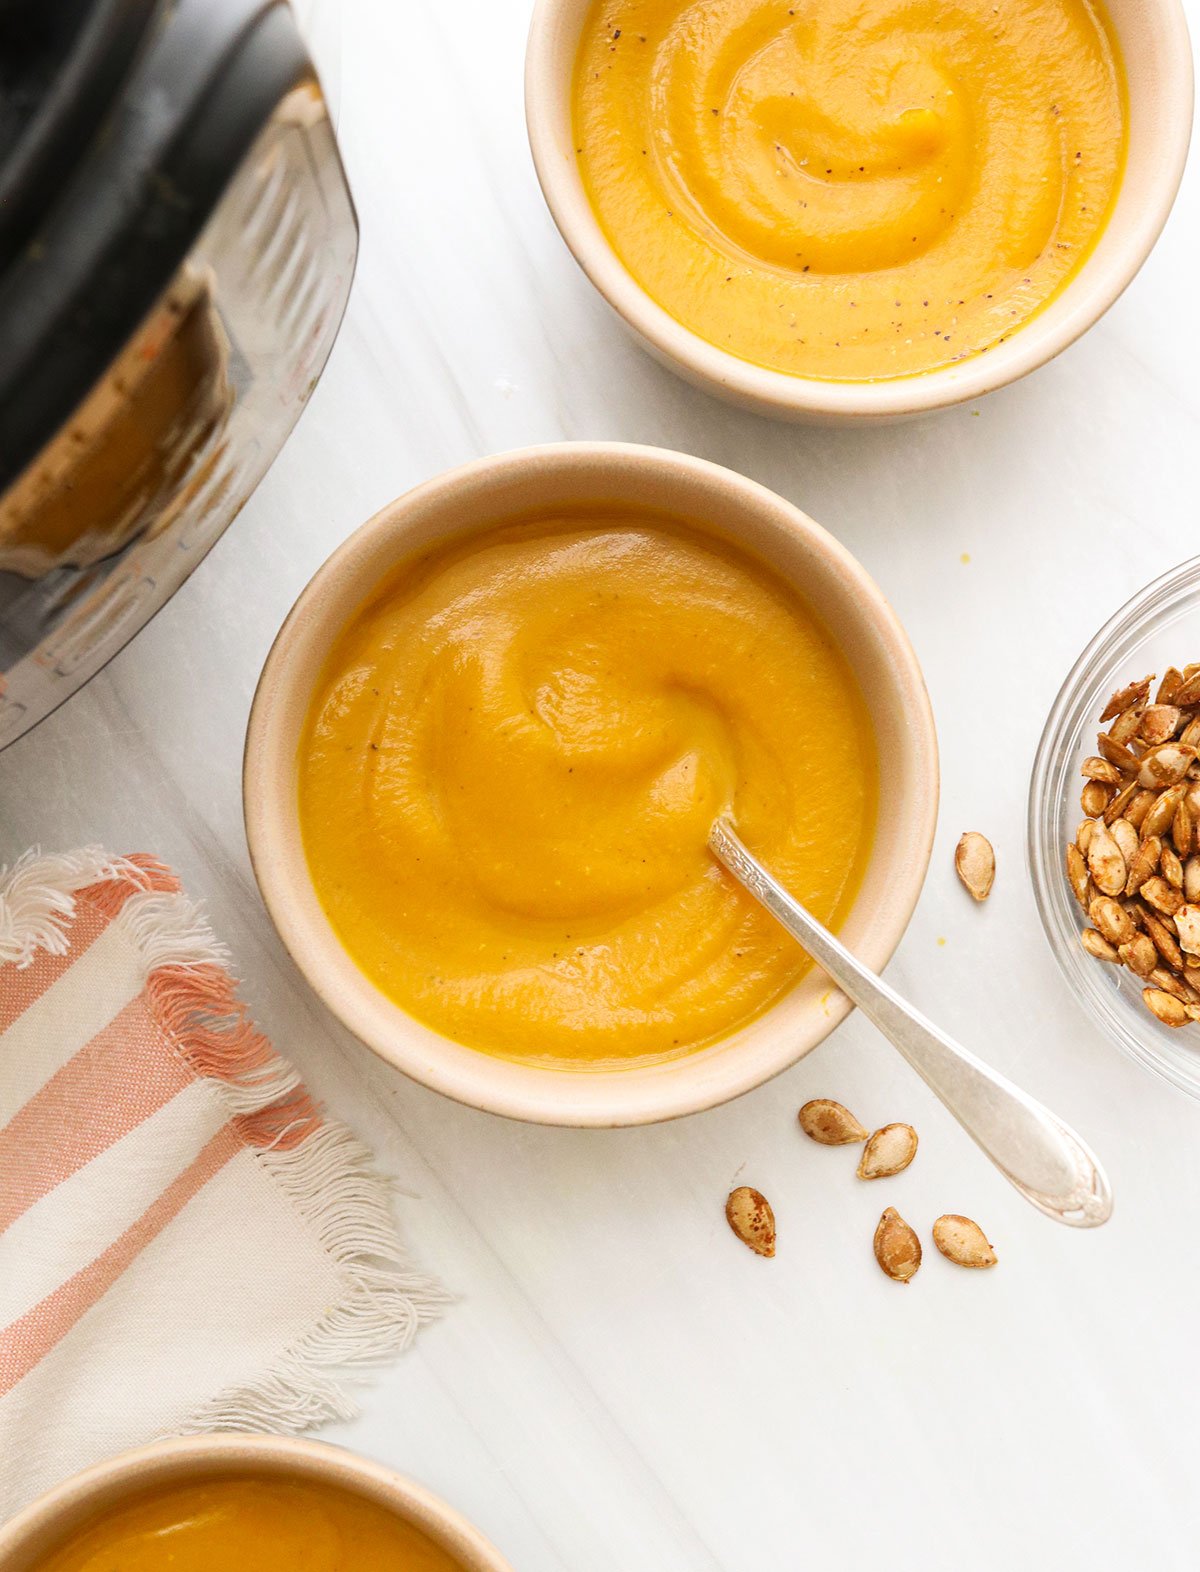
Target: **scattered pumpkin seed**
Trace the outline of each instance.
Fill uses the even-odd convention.
[[[933,1223],[932,1234],[935,1245],[942,1255],[956,1264],[967,1268],[984,1269],[994,1266],[998,1259],[994,1248],[978,1224],[966,1217],[956,1214],[944,1214]]]
[[[830,1099],[813,1099],[799,1109],[798,1121],[805,1134],[818,1143],[832,1146],[865,1142],[868,1138],[869,1132],[843,1104]]]
[[[776,1249],[776,1228],[774,1215],[768,1200],[757,1190],[748,1186],[739,1186],[729,1194],[726,1204],[726,1216],[733,1233],[759,1256],[774,1257]]]
[[[955,854],[955,867],[961,881],[977,903],[986,900],[991,891],[995,875],[995,856],[991,843],[981,834],[973,831],[964,833],[959,840]]]
[[[884,1211],[876,1228],[873,1241],[874,1253],[879,1266],[891,1280],[905,1283],[909,1282],[920,1267],[922,1255],[920,1240],[914,1231],[893,1207]]]
[[[857,1168],[857,1177],[868,1180],[894,1176],[908,1167],[917,1153],[918,1139],[915,1131],[909,1124],[892,1123],[875,1131],[868,1140]]]

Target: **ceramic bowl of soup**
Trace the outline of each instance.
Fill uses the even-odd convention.
[[[620,444],[564,444],[492,457],[436,478],[383,509],[321,567],[286,621],[264,667],[248,727],[243,801],[251,856],[263,898],[293,959],[327,1005],[361,1040],[408,1075],[473,1106],[529,1120],[570,1125],[627,1125],[713,1106],[761,1083],[816,1046],[846,1014],[850,1005],[716,863],[706,844],[715,817],[732,816],[746,841],[869,966],[883,967],[903,932],[926,871],[937,805],[937,750],[930,708],[913,649],[879,590],[845,548],[788,502],[733,472],[685,455]]]
[[[830,421],[892,419],[974,399],[1028,373],[1065,349],[1110,307],[1141,267],[1165,223],[1181,179],[1191,131],[1192,54],[1180,0],[960,0],[950,7],[929,0],[538,0],[527,45],[526,106],[530,144],[544,195],[565,241],[590,280],[649,351],[694,382],[743,406],[784,417]]]
[[[210,1572],[219,1568],[288,1572],[301,1565],[311,1572],[338,1572],[349,1564],[364,1572],[509,1572],[509,1563],[453,1508],[414,1482],[382,1466],[325,1443],[262,1436],[216,1435],[161,1442],[96,1465],[53,1489],[0,1527],[0,1572],[172,1572]]]

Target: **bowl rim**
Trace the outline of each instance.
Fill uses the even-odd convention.
[[[1026,820],[1026,861],[1041,927],[1058,966],[1078,1006],[1121,1051],[1190,1096],[1200,1097],[1200,1055],[1193,1072],[1187,1073],[1130,1028],[1124,1007],[1132,1002],[1113,988],[1102,987],[1104,972],[1074,941],[1083,930],[1076,901],[1069,891],[1062,863],[1064,849],[1055,836],[1060,812],[1051,780],[1061,760],[1063,733],[1111,648],[1132,636],[1149,630],[1151,616],[1177,597],[1200,589],[1200,555],[1189,558],[1160,574],[1120,605],[1089,640],[1070,668],[1051,705],[1038,742],[1030,775]],[[1070,913],[1072,934],[1068,941],[1063,913]]]
[[[717,524],[721,502],[789,532],[823,564],[829,586],[849,591],[877,656],[894,674],[896,703],[904,716],[908,767],[926,789],[904,793],[892,819],[902,818],[909,858],[894,852],[885,918],[858,948],[863,961],[881,971],[903,936],[925,880],[936,826],[939,773],[935,723],[923,676],[908,636],[874,580],[841,543],[788,500],[730,469],[693,456],[635,444],[566,442],[523,448],[479,459],[434,476],[381,509],[326,558],[296,600],[264,663],[249,717],[243,765],[243,809],[251,863],[264,902],[285,947],[307,981],[335,1017],[380,1058],[420,1082],[471,1107],[525,1121],[570,1127],[625,1127],[680,1117],[727,1102],[783,1072],[828,1036],[853,1007],[831,984],[820,1021],[739,1056],[725,1052],[793,997],[791,989],[754,1020],[712,1045],[662,1065],[607,1072],[554,1069],[505,1060],[453,1043],[390,1002],[349,959],[327,919],[312,924],[298,905],[315,894],[296,866],[303,854],[287,851],[295,787],[274,732],[277,717],[297,699],[301,676],[292,657],[301,638],[331,640],[349,612],[319,608],[328,590],[387,552],[392,564],[405,560],[402,546],[412,515],[429,506],[450,508],[466,488],[534,473],[535,481],[552,489],[611,467],[615,475],[635,472],[631,482],[701,487],[712,500],[710,522]],[[401,1022],[433,1037],[438,1050],[426,1052],[393,1029]],[[393,1034],[380,1029],[379,1009],[392,1013]]]
[[[6,1572],[13,1559],[29,1548],[64,1515],[93,1507],[97,1513],[157,1484],[218,1473],[264,1473],[313,1478],[370,1498],[425,1533],[436,1545],[461,1562],[463,1572],[513,1572],[509,1563],[489,1540],[451,1505],[406,1475],[331,1443],[300,1437],[217,1433],[157,1441],[106,1459],[88,1467],[47,1490],[0,1527],[0,1572]]]
[[[559,156],[561,120],[556,110],[555,30],[577,9],[581,29],[588,0],[536,0],[528,32],[524,76],[526,129],[534,166],[546,204],[565,244],[593,286],[650,352],[695,384],[732,402],[778,417],[818,421],[886,421],[930,412],[982,397],[1037,370],[1068,348],[1106,313],[1138,274],[1161,234],[1176,199],[1190,148],[1194,98],[1194,70],[1191,43],[1182,0],[1140,0],[1155,11],[1168,36],[1165,53],[1174,75],[1163,84],[1163,97],[1179,108],[1165,119],[1151,176],[1131,192],[1136,206],[1122,221],[1118,250],[1099,268],[1093,253],[1051,300],[1070,302],[1048,329],[1040,312],[988,353],[950,367],[872,382],[840,382],[793,375],[756,365],[714,345],[677,321],[636,282],[608,241],[583,190],[575,160]],[[1117,214],[1114,210],[1100,234],[1112,231]],[[1123,177],[1118,201],[1127,190]]]

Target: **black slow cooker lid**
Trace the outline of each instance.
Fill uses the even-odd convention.
[[[109,112],[122,81],[128,76],[159,0],[4,0],[0,0],[0,269],[5,268],[36,227]]]
[[[288,0],[0,0],[0,56],[6,39],[19,39],[3,72],[0,111],[0,493],[5,489],[69,419],[167,286],[259,131],[283,95],[314,75]],[[63,13],[43,22],[34,17],[38,4],[44,12]]]

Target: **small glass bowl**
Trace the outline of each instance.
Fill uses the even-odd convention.
[[[1082,821],[1080,767],[1084,758],[1095,753],[1100,714],[1112,692],[1143,675],[1200,659],[1200,560],[1198,556],[1176,567],[1139,592],[1104,625],[1079,657],[1053,704],[1039,744],[1031,780],[1028,816],[1028,855],[1037,906],[1049,943],[1071,988],[1094,1019],[1129,1054],[1191,1095],[1200,1097],[1200,1023],[1173,1030],[1161,1024],[1147,1010],[1140,997],[1145,984],[1127,969],[1099,962],[1085,953],[1079,941],[1085,922],[1065,873],[1065,850]]]

